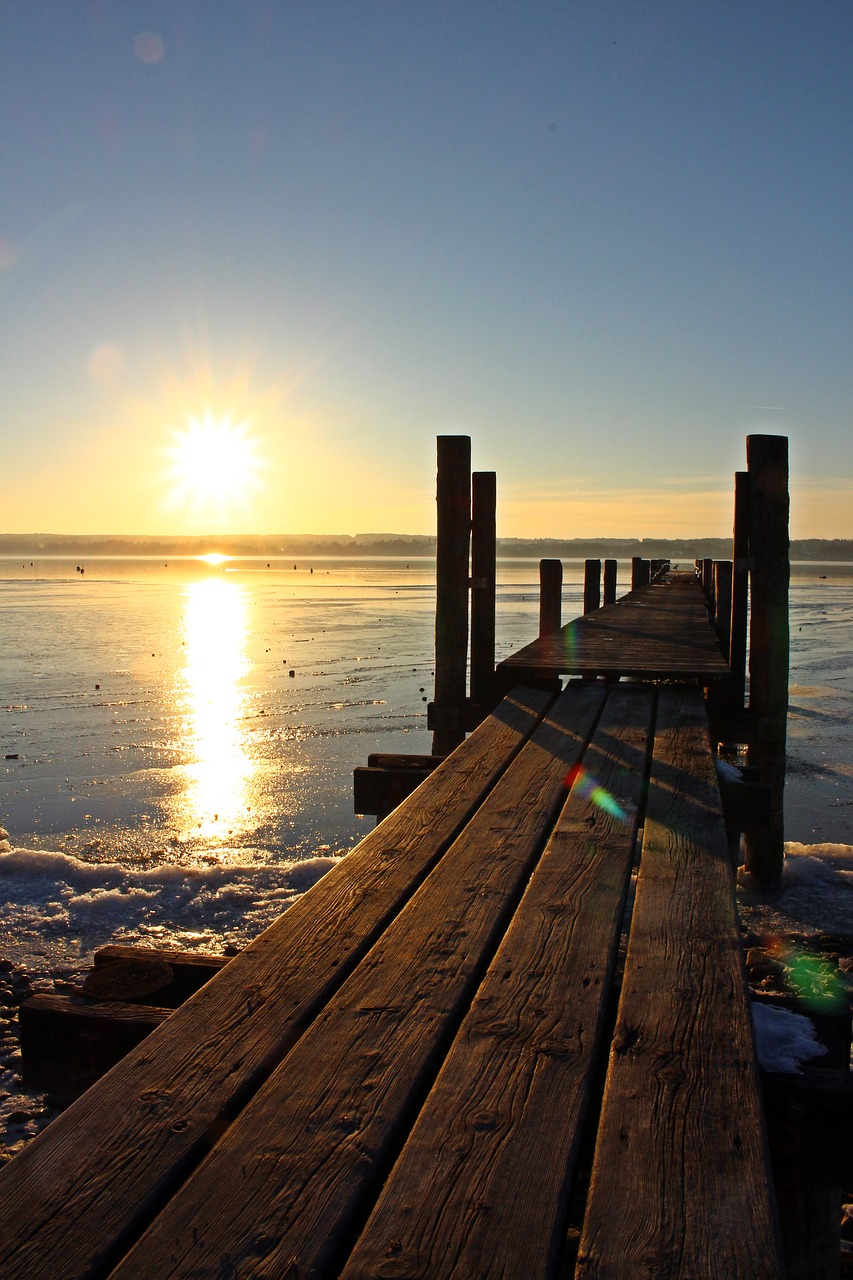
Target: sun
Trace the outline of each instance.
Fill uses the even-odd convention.
[[[257,445],[250,435],[248,422],[235,423],[229,416],[217,418],[209,411],[200,418],[190,418],[187,428],[176,432],[169,453],[172,463],[169,474],[175,500],[198,511],[214,508],[220,513],[245,506],[260,486],[259,473],[263,465],[257,453]]]

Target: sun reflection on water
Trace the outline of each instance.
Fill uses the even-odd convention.
[[[227,840],[246,826],[249,786],[254,766],[247,749],[245,677],[250,668],[247,652],[247,600],[242,586],[216,578],[190,583],[186,588],[184,623],[186,715],[185,728],[188,784],[178,819],[184,835]]]

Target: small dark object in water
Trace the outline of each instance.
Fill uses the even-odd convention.
[[[100,690],[100,684],[98,683],[95,684],[95,689],[98,690]]]
[[[6,754],[4,758],[7,760],[15,760],[19,759],[19,753],[9,753],[11,754]]]
[[[290,678],[294,678],[295,676],[295,671],[294,669],[290,669],[288,673],[288,674]]]

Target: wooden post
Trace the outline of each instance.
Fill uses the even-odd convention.
[[[617,561],[614,559],[605,559],[604,564],[604,575],[603,602],[605,605],[614,603],[616,599],[617,583]]]
[[[750,693],[749,702],[752,731],[748,754],[749,765],[759,768],[762,781],[771,788],[770,813],[760,830],[745,833],[745,866],[763,883],[772,883],[781,877],[784,855],[783,799],[784,793],[789,664],[789,627],[788,604],[790,570],[789,549],[788,440],[784,437],[755,435],[747,437],[747,464],[749,476],[749,543],[751,598],[749,652]]]
[[[601,607],[601,559],[585,559],[583,610],[584,614],[597,610]]]
[[[711,618],[713,618],[715,613],[714,590],[714,581],[713,560],[705,557],[702,561],[702,582]]]
[[[463,740],[468,648],[469,549],[471,520],[470,471],[471,442],[468,436],[438,436],[437,441],[437,546],[436,551],[435,698],[432,710],[433,754],[446,754]]]
[[[540,603],[539,636],[542,637],[559,631],[561,625],[562,561],[555,559],[542,559],[539,564],[540,578]]]
[[[748,597],[748,580],[749,477],[747,472],[735,472],[734,501],[732,607],[730,634],[729,663],[731,670],[730,693],[730,710],[732,715],[739,717],[744,710],[747,642]]]
[[[496,476],[494,472],[475,472],[472,477],[472,568],[470,692],[472,702],[485,712],[492,704],[495,666],[496,568]]]
[[[715,627],[720,640],[723,655],[728,655],[730,644],[733,569],[732,562],[728,560],[714,562]]]
[[[634,556],[631,561],[631,590],[633,591],[642,585],[642,558]]]

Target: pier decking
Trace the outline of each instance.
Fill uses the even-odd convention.
[[[12,1280],[267,1277],[554,1280],[644,1276],[706,1280],[781,1280],[784,1269],[734,896],[734,880],[709,730],[705,689],[731,674],[695,575],[675,575],[543,636],[500,665],[497,683],[515,683],[465,739],[457,676],[468,633],[455,625],[441,732],[464,738],[423,780],[343,861],[65,1112],[0,1175],[0,1268]],[[583,676],[558,691],[555,676]],[[490,627],[483,607],[479,639]]]
[[[701,690],[581,682],[558,696],[521,686],[352,854],[64,1114],[0,1176],[0,1264],[7,1277],[295,1276],[556,1277],[566,1255],[578,1153],[598,1133],[592,1181],[582,1229],[577,1276],[670,1275],[716,1277],[780,1277],[772,1192],[727,852]],[[615,1031],[608,1010],[640,825],[643,846]],[[599,1124],[594,1103],[608,1057],[607,1081]]]
[[[730,668],[720,649],[719,639],[709,624],[707,607],[693,572],[668,572],[664,581],[632,590],[617,601],[573,620],[555,632],[538,638],[501,663],[497,671],[506,682],[533,677],[570,675],[628,677],[644,680],[684,680],[705,685],[730,679]]]

